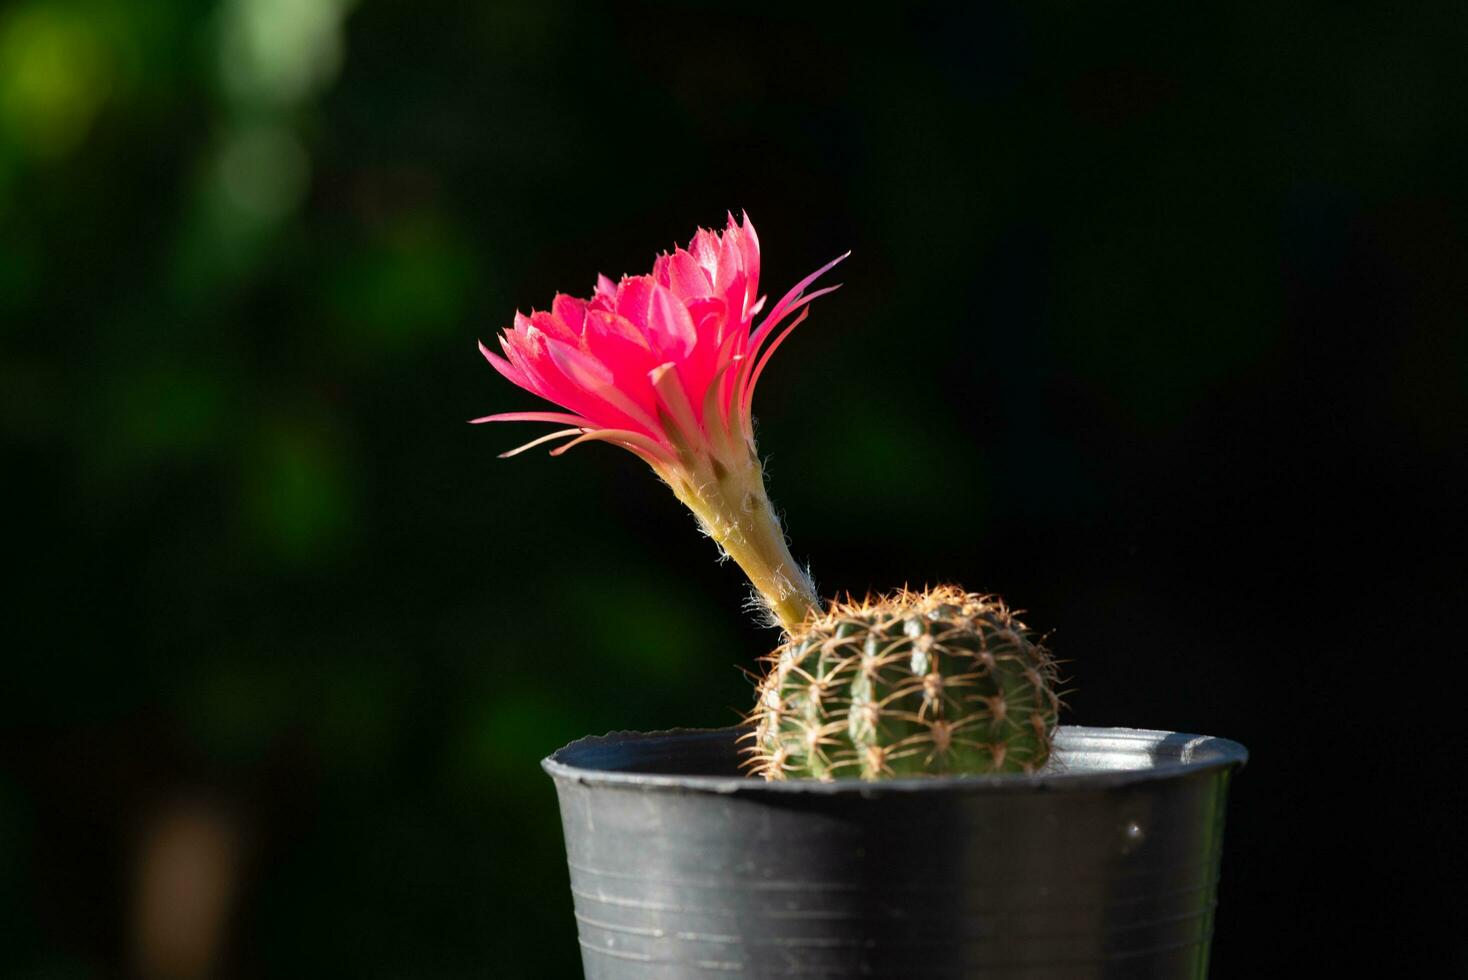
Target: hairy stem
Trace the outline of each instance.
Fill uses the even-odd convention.
[[[820,600],[807,573],[791,556],[782,528],[765,491],[761,466],[753,458],[733,469],[712,462],[697,485],[673,483],[675,494],[694,512],[706,532],[740,566],[781,625],[793,635],[809,614],[819,610]]]

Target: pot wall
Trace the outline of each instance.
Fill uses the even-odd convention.
[[[738,777],[737,729],[613,735],[574,742],[545,761],[559,794],[583,962],[588,980],[737,977],[1044,978],[1202,978],[1207,974],[1227,784],[1245,751],[1227,740],[1135,730],[1065,727],[1058,735],[1054,767],[1037,776],[952,777],[875,783],[767,783]]]

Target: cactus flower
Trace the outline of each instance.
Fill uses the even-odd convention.
[[[820,603],[807,572],[793,560],[766,492],[750,414],[754,390],[771,356],[807,314],[810,301],[839,287],[805,290],[845,256],[839,257],[797,283],[755,324],[766,302],[759,294],[759,240],[747,216],[738,224],[731,215],[722,234],[699,229],[688,246],[657,257],[650,275],[629,276],[616,283],[602,275],[588,300],[557,294],[549,310],[518,314],[499,338],[502,356],[479,344],[482,354],[503,377],[564,410],[491,414],[473,422],[544,422],[563,426],[502,455],[508,457],[541,444],[556,443],[552,456],[589,441],[609,442],[642,457],[696,516],[703,530],[743,569],[778,622],[792,632]]]

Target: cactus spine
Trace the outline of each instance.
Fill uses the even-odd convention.
[[[947,586],[923,592],[905,592],[860,603],[837,603],[810,621],[770,656],[751,723],[749,766],[767,779],[860,777],[868,780],[907,775],[1037,771],[1047,760],[1060,706],[1056,661],[998,599]]]

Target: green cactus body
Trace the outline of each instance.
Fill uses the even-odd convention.
[[[1055,660],[998,599],[942,587],[921,593],[905,592],[878,600],[834,605],[828,612],[806,622],[798,633],[767,658],[770,669],[760,684],[749,753],[752,770],[768,779],[860,777],[870,779],[928,774],[1035,772],[1047,761],[1060,705]]]

